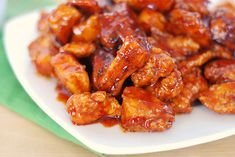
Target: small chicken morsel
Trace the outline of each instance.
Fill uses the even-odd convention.
[[[102,10],[101,9],[98,3],[98,0],[67,0],[67,4],[77,7],[79,8],[77,9],[83,9],[81,10],[87,11],[91,13],[98,13]]]
[[[212,48],[212,49],[202,52],[198,54],[193,55],[189,57],[185,60],[179,63],[179,70],[183,73],[185,73],[194,67],[199,67],[201,66],[210,60],[216,58],[223,58],[228,59],[232,58],[232,56],[231,52],[222,47],[218,45],[214,45]]]
[[[181,9],[194,12],[198,12],[199,13],[203,16],[207,16],[209,13],[208,8],[209,0],[176,0],[176,3],[174,8]]]
[[[48,22],[49,22],[49,26],[52,33],[55,37],[56,41],[63,45],[67,43],[69,39],[72,34],[72,28],[81,17],[82,16],[80,12],[75,8],[74,7],[63,4],[61,4],[58,8],[53,11],[49,17]]]
[[[119,93],[125,80],[133,73],[144,65],[148,58],[149,52],[146,48],[141,45],[140,44],[136,39],[131,36],[128,37],[127,36],[123,44],[119,50],[118,49],[117,55],[113,61],[107,69],[103,74],[98,81],[97,85],[97,89],[99,90],[106,91],[110,93],[116,97]]]
[[[81,42],[71,42],[73,43],[69,43],[60,48],[60,52],[67,52],[72,54],[79,58],[89,57],[95,50],[95,44],[91,43]]]
[[[73,124],[80,125],[84,125],[96,122],[102,120],[106,118],[119,118],[121,114],[121,107],[116,99],[105,92],[103,91],[98,91],[94,93],[91,93],[87,92],[80,94],[75,94],[70,97],[66,104],[66,106],[67,110],[71,117]]]
[[[201,74],[201,70],[197,68],[193,68],[189,73],[183,75],[183,84],[184,84],[183,88],[179,94],[179,95],[172,99],[172,100],[169,104],[171,105],[174,112],[174,113],[178,114],[185,113],[190,113],[192,110],[192,104],[199,96],[199,94],[208,89],[208,85],[206,81],[202,75]]]
[[[210,25],[212,36],[213,40],[217,41],[218,43],[222,44],[226,47],[233,51],[235,51],[235,10],[235,6],[229,3],[227,3],[219,7],[218,5],[218,7],[214,12],[212,15],[212,19]]]
[[[70,54],[66,53],[58,53],[57,55],[52,58],[51,63],[54,68],[55,72],[56,75],[61,84],[69,91],[73,94],[76,94],[84,92],[88,92],[90,89],[90,85],[88,73],[85,70],[85,66],[82,65],[76,60],[77,59]]]
[[[209,28],[206,27],[203,22],[200,14],[196,12],[192,12],[180,9],[175,9],[170,13],[169,18],[169,20],[168,31],[176,35],[185,35],[191,37],[191,38],[202,46],[209,46],[211,40],[211,36]]]
[[[235,114],[235,82],[229,82],[227,83],[217,84],[213,85],[206,91],[201,94],[199,98],[202,104],[209,108],[211,110],[218,113],[223,114]]]
[[[184,36],[173,36],[170,34],[163,32],[156,28],[152,27],[151,30],[152,37],[151,37],[148,39],[150,43],[156,47],[158,47],[168,52],[176,61],[180,61],[186,59],[186,57],[197,53],[200,48],[200,45],[194,41],[193,40],[192,38]]]
[[[28,48],[29,50],[29,54],[33,63],[34,63],[38,72],[43,75],[48,77],[53,75],[53,68],[51,64],[51,59],[54,55],[58,53],[58,49],[54,44],[50,38],[50,36],[45,35],[41,35],[30,44]]]
[[[149,32],[152,27],[158,28],[159,30],[163,31],[165,28],[166,20],[163,14],[159,12],[151,10],[152,9],[144,9],[140,14],[138,18],[138,21],[140,24],[145,30],[145,31]]]
[[[113,0],[117,3],[122,2],[126,2],[135,9],[136,9],[140,10],[145,8],[149,8],[163,12],[170,10],[174,4],[175,0]]]
[[[92,15],[86,20],[81,22],[73,27],[73,32],[72,41],[75,42],[92,42],[96,40],[100,33],[100,27],[99,20],[97,15]]]
[[[162,102],[156,97],[150,93],[140,88],[136,87],[126,87],[124,90],[122,97],[123,97],[122,109],[121,118],[121,124],[124,129],[124,130],[134,132],[144,132],[163,131],[170,128],[171,127],[173,122],[174,122],[174,115],[171,109],[172,108],[166,105],[166,104]]]
[[[168,101],[180,94],[183,88],[183,83],[181,73],[176,69],[174,69],[174,70],[170,75],[160,79],[155,83],[147,87],[146,90],[147,90],[157,97],[161,100],[164,101]]]
[[[173,60],[168,53],[158,48],[153,47],[151,52],[150,57],[143,67],[139,69],[134,73],[132,74],[131,78],[135,86],[139,87],[146,86],[150,85],[154,83],[161,77],[165,77],[167,76],[173,71],[175,64]]]
[[[205,78],[211,83],[221,83],[235,81],[235,59],[221,59],[212,62],[206,65],[204,72]]]

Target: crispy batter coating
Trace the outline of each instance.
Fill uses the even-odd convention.
[[[62,3],[59,7],[52,12],[48,20],[50,29],[53,35],[55,36],[57,42],[58,41],[62,45],[67,43],[69,39],[72,34],[72,29],[75,23],[80,19],[82,15],[81,14],[76,8],[63,4]]]
[[[200,14],[196,12],[192,12],[180,9],[173,9],[175,10],[171,11],[169,19],[168,31],[175,34],[176,35],[186,35],[190,37],[202,46],[207,46],[209,45],[211,40],[211,36],[209,28],[206,27],[203,22]]]
[[[182,91],[183,87],[183,83],[180,71],[177,70],[177,69],[173,69],[175,70],[168,76],[164,78],[162,78],[157,82],[156,83],[149,86],[146,89],[149,91],[153,94],[157,96],[160,100],[164,101],[168,101],[173,98],[177,96]]]
[[[77,125],[84,125],[96,122],[103,119],[112,117],[113,118],[118,118],[121,114],[121,107],[116,99],[105,92],[103,91],[98,91],[94,93],[91,93],[87,92],[80,94],[75,94],[70,97],[66,104],[66,106],[67,110],[71,117],[72,122]]]
[[[43,34],[44,33],[48,33],[49,32],[49,28],[48,19],[50,14],[44,11],[42,11],[40,15],[40,17],[37,24],[37,28],[38,32]]]
[[[72,41],[77,42],[82,42],[80,41],[87,42],[91,42],[96,40],[100,33],[100,27],[98,15],[92,15],[86,20],[82,22],[81,22],[73,27],[73,32]]]
[[[209,14],[208,7],[207,7],[209,3],[209,0],[176,0],[175,8],[180,9],[189,10],[187,11],[197,12],[204,16],[208,15]]]
[[[173,70],[175,65],[173,60],[169,55],[168,53],[158,48],[153,47],[151,52],[150,57],[143,67],[139,69],[139,70],[132,74],[131,78],[135,86],[140,87],[149,85],[154,83],[161,77],[165,77],[169,75],[172,71]]]
[[[199,67],[201,66],[210,60],[214,58],[223,58],[228,59],[232,58],[232,56],[231,52],[226,50],[225,48],[218,46],[220,45],[215,45],[209,50],[205,51],[198,54],[193,55],[189,57],[185,60],[179,63],[179,68],[182,73],[184,73],[188,71],[194,67]]]
[[[36,67],[37,71],[41,74],[45,76],[52,76],[53,74],[53,68],[50,62],[51,62],[52,55],[53,56],[58,53],[58,49],[51,40],[49,36],[45,35],[41,35],[33,41],[31,43],[28,48],[29,50],[29,54],[31,58],[32,61]]]
[[[193,68],[192,71],[184,75],[183,76],[183,85],[184,83],[183,89],[182,89],[180,94],[177,97],[173,98],[170,104],[172,106],[174,113],[178,114],[183,113],[188,113],[192,111],[192,103],[198,98],[200,93],[208,89],[208,85],[206,81],[202,75],[201,74],[201,70],[197,68]]]
[[[57,55],[52,58],[51,63],[54,68],[55,72],[56,75],[58,79],[66,89],[72,93],[72,94],[76,94],[84,92],[88,92],[90,89],[90,84],[89,77],[86,71],[85,70],[85,66],[81,65],[71,54],[65,53],[58,53]]]
[[[200,95],[199,99],[202,103],[204,105],[213,111],[222,114],[235,114],[235,82],[227,82],[229,83],[216,84],[211,86],[208,90],[204,92]]]
[[[204,71],[204,75],[207,80],[209,80],[210,83],[219,83],[235,81],[235,59],[221,59],[212,62],[207,65],[206,66]]]
[[[129,131],[135,132],[137,131],[142,132],[146,131],[150,132],[155,131],[163,131],[170,128],[171,127],[174,120],[174,115],[170,107],[166,105],[166,104],[162,102],[156,97],[150,93],[140,88],[134,87],[126,87],[124,91],[122,96],[123,98],[122,108],[121,119],[121,124],[124,129],[124,130]]]
[[[60,48],[60,52],[67,52],[72,54],[79,58],[82,58],[90,56],[95,50],[95,44],[91,43],[83,42],[71,42],[73,43],[69,43]]]
[[[127,2],[129,5],[138,10],[146,8],[150,8],[156,10],[160,10],[158,11],[164,12],[170,10],[174,4],[175,0],[113,0],[117,3],[123,2]]]
[[[125,80],[134,72],[139,68],[143,66],[147,60],[148,58],[149,52],[134,38],[130,36],[128,38],[127,36],[120,50],[118,50],[117,55],[113,61],[107,69],[103,74],[98,81],[97,85],[97,89],[99,90],[103,90],[108,92],[115,96],[117,96],[119,93]]]
[[[235,51],[235,12],[235,8],[232,4],[228,3],[221,6],[218,6],[218,7],[214,12],[212,15],[212,19],[210,25],[212,36],[213,39],[219,43],[222,44],[233,51]]]
[[[67,0],[67,4],[77,7],[79,8],[77,9],[81,9],[87,11],[91,13],[98,13],[102,10],[101,9],[97,1],[99,0]]]
[[[159,12],[151,10],[152,9],[143,9],[145,10],[141,11],[140,15],[138,17],[138,21],[140,24],[145,30],[146,31],[150,31],[150,28],[153,27],[157,28],[162,31],[165,29],[166,20],[163,14]]]
[[[184,36],[174,36],[164,32],[164,33],[160,31],[161,30],[155,28],[151,28],[152,37],[150,39],[149,37],[149,42],[156,47],[158,47],[170,53],[172,57],[176,59],[176,61],[184,60],[187,56],[198,53],[200,46],[199,44],[192,40],[192,38]]]

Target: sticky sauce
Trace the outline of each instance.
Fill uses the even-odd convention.
[[[72,94],[62,85],[58,83],[56,87],[56,91],[58,92],[57,96],[57,100],[58,100],[64,103],[65,105],[67,101]]]
[[[105,127],[112,127],[118,124],[119,124],[119,119],[113,118],[110,118],[106,119],[101,122],[100,123]]]

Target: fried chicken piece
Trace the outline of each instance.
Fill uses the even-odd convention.
[[[37,71],[41,74],[48,77],[53,75],[53,68],[50,62],[51,62],[52,55],[53,56],[58,53],[58,49],[51,40],[49,36],[45,35],[41,35],[33,41],[31,43],[28,47],[29,51],[29,54],[32,61],[36,67]]]
[[[211,110],[218,113],[223,114],[235,114],[235,82],[229,82],[227,83],[217,84],[213,85],[206,91],[201,94],[199,98],[202,104],[209,108]]]
[[[98,0],[67,0],[67,4],[70,5],[75,6],[73,7],[78,7],[78,9],[81,9],[87,11],[91,13],[97,13],[101,12],[102,9],[101,9],[99,5]]]
[[[144,32],[143,32],[139,29],[135,19],[136,19],[135,14],[127,5],[128,4],[120,3],[122,4],[117,4],[113,6],[111,10],[107,13],[102,14],[99,18],[102,30],[101,31],[101,35],[100,40],[101,44],[105,46],[105,48],[112,49],[113,49],[119,46],[124,40],[127,36],[131,36],[141,40],[138,42],[142,43],[143,40],[147,40]]]
[[[81,22],[73,27],[73,32],[72,41],[77,42],[82,42],[80,41],[87,42],[91,42],[96,40],[100,33],[101,28],[100,27],[98,15],[92,15],[86,20],[82,22]]]
[[[146,86],[154,83],[161,77],[165,77],[169,75],[172,71],[174,68],[175,64],[173,60],[167,52],[161,50],[161,49],[153,47],[151,52],[150,57],[143,67],[139,69],[134,73],[132,74],[131,78],[135,86],[139,87],[144,86]]]
[[[149,42],[156,47],[158,47],[170,53],[173,58],[177,60],[175,61],[180,61],[186,59],[187,56],[198,53],[199,48],[200,50],[200,45],[194,41],[189,37],[183,36],[173,36],[164,32],[162,32],[158,29],[154,28],[151,28],[152,36],[153,37],[149,38]]]
[[[192,104],[199,96],[199,94],[208,89],[208,85],[206,81],[202,75],[201,74],[201,70],[197,68],[195,68],[191,70],[192,71],[184,75],[183,76],[183,82],[184,86],[179,95],[172,99],[172,100],[169,104],[172,106],[174,113],[178,114],[183,113],[190,113],[192,110]]]
[[[203,22],[200,14],[196,12],[192,12],[180,9],[175,9],[170,13],[169,18],[168,31],[176,35],[185,35],[191,37],[191,38],[202,46],[209,46],[211,40],[211,36],[209,28],[206,27]]]
[[[103,91],[98,91],[94,93],[91,93],[87,92],[80,94],[75,94],[70,97],[66,104],[66,106],[67,110],[71,117],[73,124],[80,125],[84,125],[96,122],[102,120],[106,118],[118,118],[121,114],[121,107],[116,99],[105,92]]]
[[[176,0],[175,8],[180,9],[181,9],[194,12],[198,12],[199,13],[203,16],[207,16],[209,13],[208,8],[209,0]]]
[[[67,52],[72,54],[79,58],[89,57],[95,50],[95,44],[91,43],[83,42],[71,42],[73,43],[69,43],[60,48],[60,52]]]
[[[50,14],[44,11],[42,11],[40,15],[40,17],[37,24],[37,28],[38,32],[43,34],[44,32],[45,34],[49,32],[49,28],[48,19]]]
[[[113,61],[107,69],[103,74],[98,81],[97,85],[97,89],[99,90],[106,91],[117,97],[122,87],[122,85],[127,78],[138,69],[142,67],[148,59],[149,51],[142,46],[136,39],[131,36],[127,37],[119,51],[118,49],[117,55]]]
[[[148,8],[156,10],[163,12],[170,10],[174,4],[175,0],[114,0],[114,2],[118,3],[122,2],[126,2],[135,9],[140,10],[146,8]]]
[[[115,55],[109,51],[105,51],[105,50],[100,48],[95,51],[93,56],[92,57],[92,83],[95,89],[98,89],[100,80],[106,71],[113,61],[115,57]]]
[[[212,19],[210,25],[212,36],[213,40],[217,41],[218,43],[222,44],[226,47],[233,51],[235,51],[235,12],[235,8],[232,4],[228,3],[218,7],[214,12],[212,15]]]
[[[204,75],[207,80],[209,80],[210,83],[221,83],[235,81],[235,59],[221,59],[212,62],[206,65],[204,72]]]
[[[138,21],[142,27],[143,27],[145,31],[149,32],[151,27],[153,27],[157,28],[162,31],[165,29],[166,20],[163,14],[159,12],[151,10],[152,9],[143,9],[145,10],[141,11],[140,15],[138,17]]]
[[[193,55],[189,57],[185,60],[179,63],[179,68],[182,73],[184,73],[188,71],[194,67],[199,67],[201,66],[210,60],[216,58],[223,58],[228,59],[232,58],[232,55],[230,51],[228,51],[224,48],[218,45],[214,45],[211,49],[204,52],[202,52],[198,54]]]
[[[82,15],[81,14],[76,8],[63,4],[61,4],[58,8],[53,11],[49,17],[48,22],[49,22],[49,26],[52,33],[55,37],[56,41],[63,45],[67,43],[69,39],[72,34],[72,29],[76,22],[80,19]]]
[[[70,54],[66,53],[59,53],[53,57],[51,61],[52,66],[54,67],[55,73],[58,79],[66,89],[72,93],[72,94],[76,94],[84,92],[88,92],[90,90],[90,86],[89,77],[86,71],[85,70],[85,66],[82,65],[76,60],[77,59]]]
[[[179,71],[176,69],[174,69],[174,70],[169,76],[162,78],[157,82],[156,83],[149,86],[145,89],[147,90],[157,97],[161,100],[164,101],[168,101],[173,98],[180,94],[183,88],[183,83],[180,71]]]
[[[122,108],[121,119],[121,124],[124,129],[124,130],[134,132],[144,132],[163,131],[170,128],[171,127],[174,120],[174,115],[170,107],[166,105],[166,104],[162,102],[156,97],[150,93],[140,88],[134,87],[126,87],[124,91],[122,96],[123,98]]]

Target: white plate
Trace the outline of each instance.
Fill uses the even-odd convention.
[[[69,115],[66,112],[62,103],[57,101],[55,87],[55,80],[46,79],[36,74],[35,69],[30,60],[28,53],[27,46],[36,36],[36,23],[39,16],[39,12],[33,12],[13,19],[6,24],[4,32],[4,38],[7,55],[11,65],[18,79],[26,91],[44,112],[50,116],[51,118],[72,135],[90,148],[98,152],[108,154],[134,154],[145,153],[169,150],[186,147],[220,139],[235,134],[235,116],[229,115],[219,115],[209,110],[202,106],[195,107],[191,114],[176,116],[176,121],[170,130],[160,133],[125,133],[117,126],[110,128],[106,128],[99,124],[83,126],[75,126],[71,123]]]

